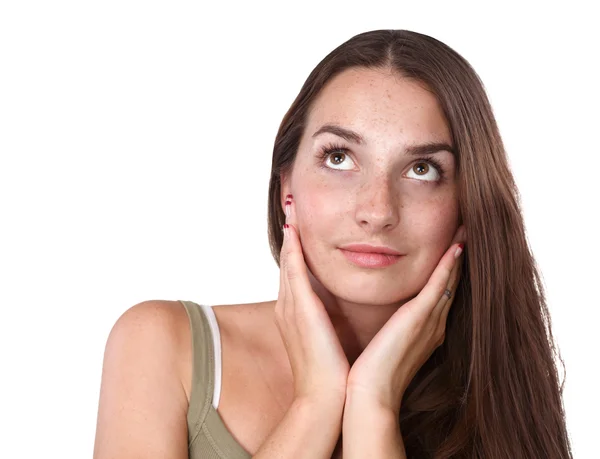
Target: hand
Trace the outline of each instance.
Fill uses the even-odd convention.
[[[374,337],[352,366],[348,377],[347,397],[369,402],[398,413],[404,392],[419,369],[429,358],[437,347],[444,342],[447,316],[459,282],[463,256],[455,257],[459,242],[464,242],[464,226],[460,226],[452,244],[441,259],[425,286],[417,296],[399,308]],[[447,288],[452,293],[449,299],[444,293]]]
[[[339,397],[342,409],[345,398],[347,379],[350,366],[325,307],[311,287],[298,233],[291,223],[294,219],[293,204],[288,194],[286,209],[286,222],[289,226],[286,230],[280,256],[280,285],[278,298],[275,308],[275,319],[286,349],[294,377],[295,398],[305,398],[321,400],[333,400]]]

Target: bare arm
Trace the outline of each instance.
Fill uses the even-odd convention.
[[[172,302],[148,301],[132,307],[121,316],[110,333],[105,350],[94,453],[94,459],[122,458],[127,459],[157,457],[169,459],[183,459],[188,457],[187,430],[187,416],[188,402],[182,383],[180,361],[185,352],[185,345],[189,346],[189,329],[187,316],[183,307]]]
[[[373,402],[354,397],[349,393],[347,397],[343,421],[343,450],[345,459],[364,458],[406,459],[406,454],[400,430],[398,413],[386,407],[380,406]]]
[[[330,459],[341,433],[342,415],[344,400],[332,398],[324,401],[304,399],[296,399],[293,403],[281,422],[261,446],[253,458],[259,459],[282,458]]]

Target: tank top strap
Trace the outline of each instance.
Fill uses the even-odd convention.
[[[211,406],[214,392],[214,371],[215,367],[213,341],[209,323],[200,305],[190,301],[178,300],[184,305],[190,321],[193,356],[192,381],[189,406],[187,418],[190,444],[192,443],[205,421],[208,412]]]
[[[215,393],[215,374],[220,372],[214,359],[220,357],[220,348],[215,358],[215,341],[219,339],[218,325],[214,315],[214,311],[207,306],[188,301],[179,300],[186,309],[190,321],[193,356],[192,383],[187,418],[189,455],[190,459],[251,459],[251,455],[241,446],[229,431],[215,407],[218,402],[220,390]],[[211,320],[215,321],[212,326],[215,331],[211,329]]]

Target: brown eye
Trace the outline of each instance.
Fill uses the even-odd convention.
[[[342,163],[346,156],[344,153],[334,153],[330,155],[329,158],[333,158],[332,160],[332,164],[337,165],[338,165],[341,163]]]
[[[415,172],[417,172],[418,175],[425,175],[429,170],[430,169],[428,164],[423,162],[419,163],[417,163],[414,168]]]
[[[429,164],[434,160],[420,160],[413,165],[409,172],[414,176],[411,178],[417,178],[423,181],[438,182],[442,177],[442,171],[440,167],[434,164]]]
[[[337,170],[345,171],[352,170],[353,166],[353,162],[349,155],[345,153],[343,148],[335,147],[330,148],[326,148],[321,155],[322,164],[327,168]]]

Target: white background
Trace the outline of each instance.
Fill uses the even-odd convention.
[[[491,100],[522,197],[528,236],[544,278],[555,335],[567,368],[564,398],[575,458],[597,458],[597,414],[600,410],[594,373],[597,360],[599,245],[598,200],[600,183],[598,33],[590,2],[544,3],[515,6],[499,3],[371,1],[365,2],[281,2],[277,4],[155,1],[13,1],[2,1],[0,8],[0,437],[0,457],[92,457],[104,344],[113,324],[128,307],[147,299],[185,299],[211,304],[273,300],[277,296],[278,270],[269,252],[267,234],[267,193],[273,142],[279,123],[311,70],[331,50],[354,35],[368,30],[389,28],[414,30],[440,39],[464,56],[481,76]]]

